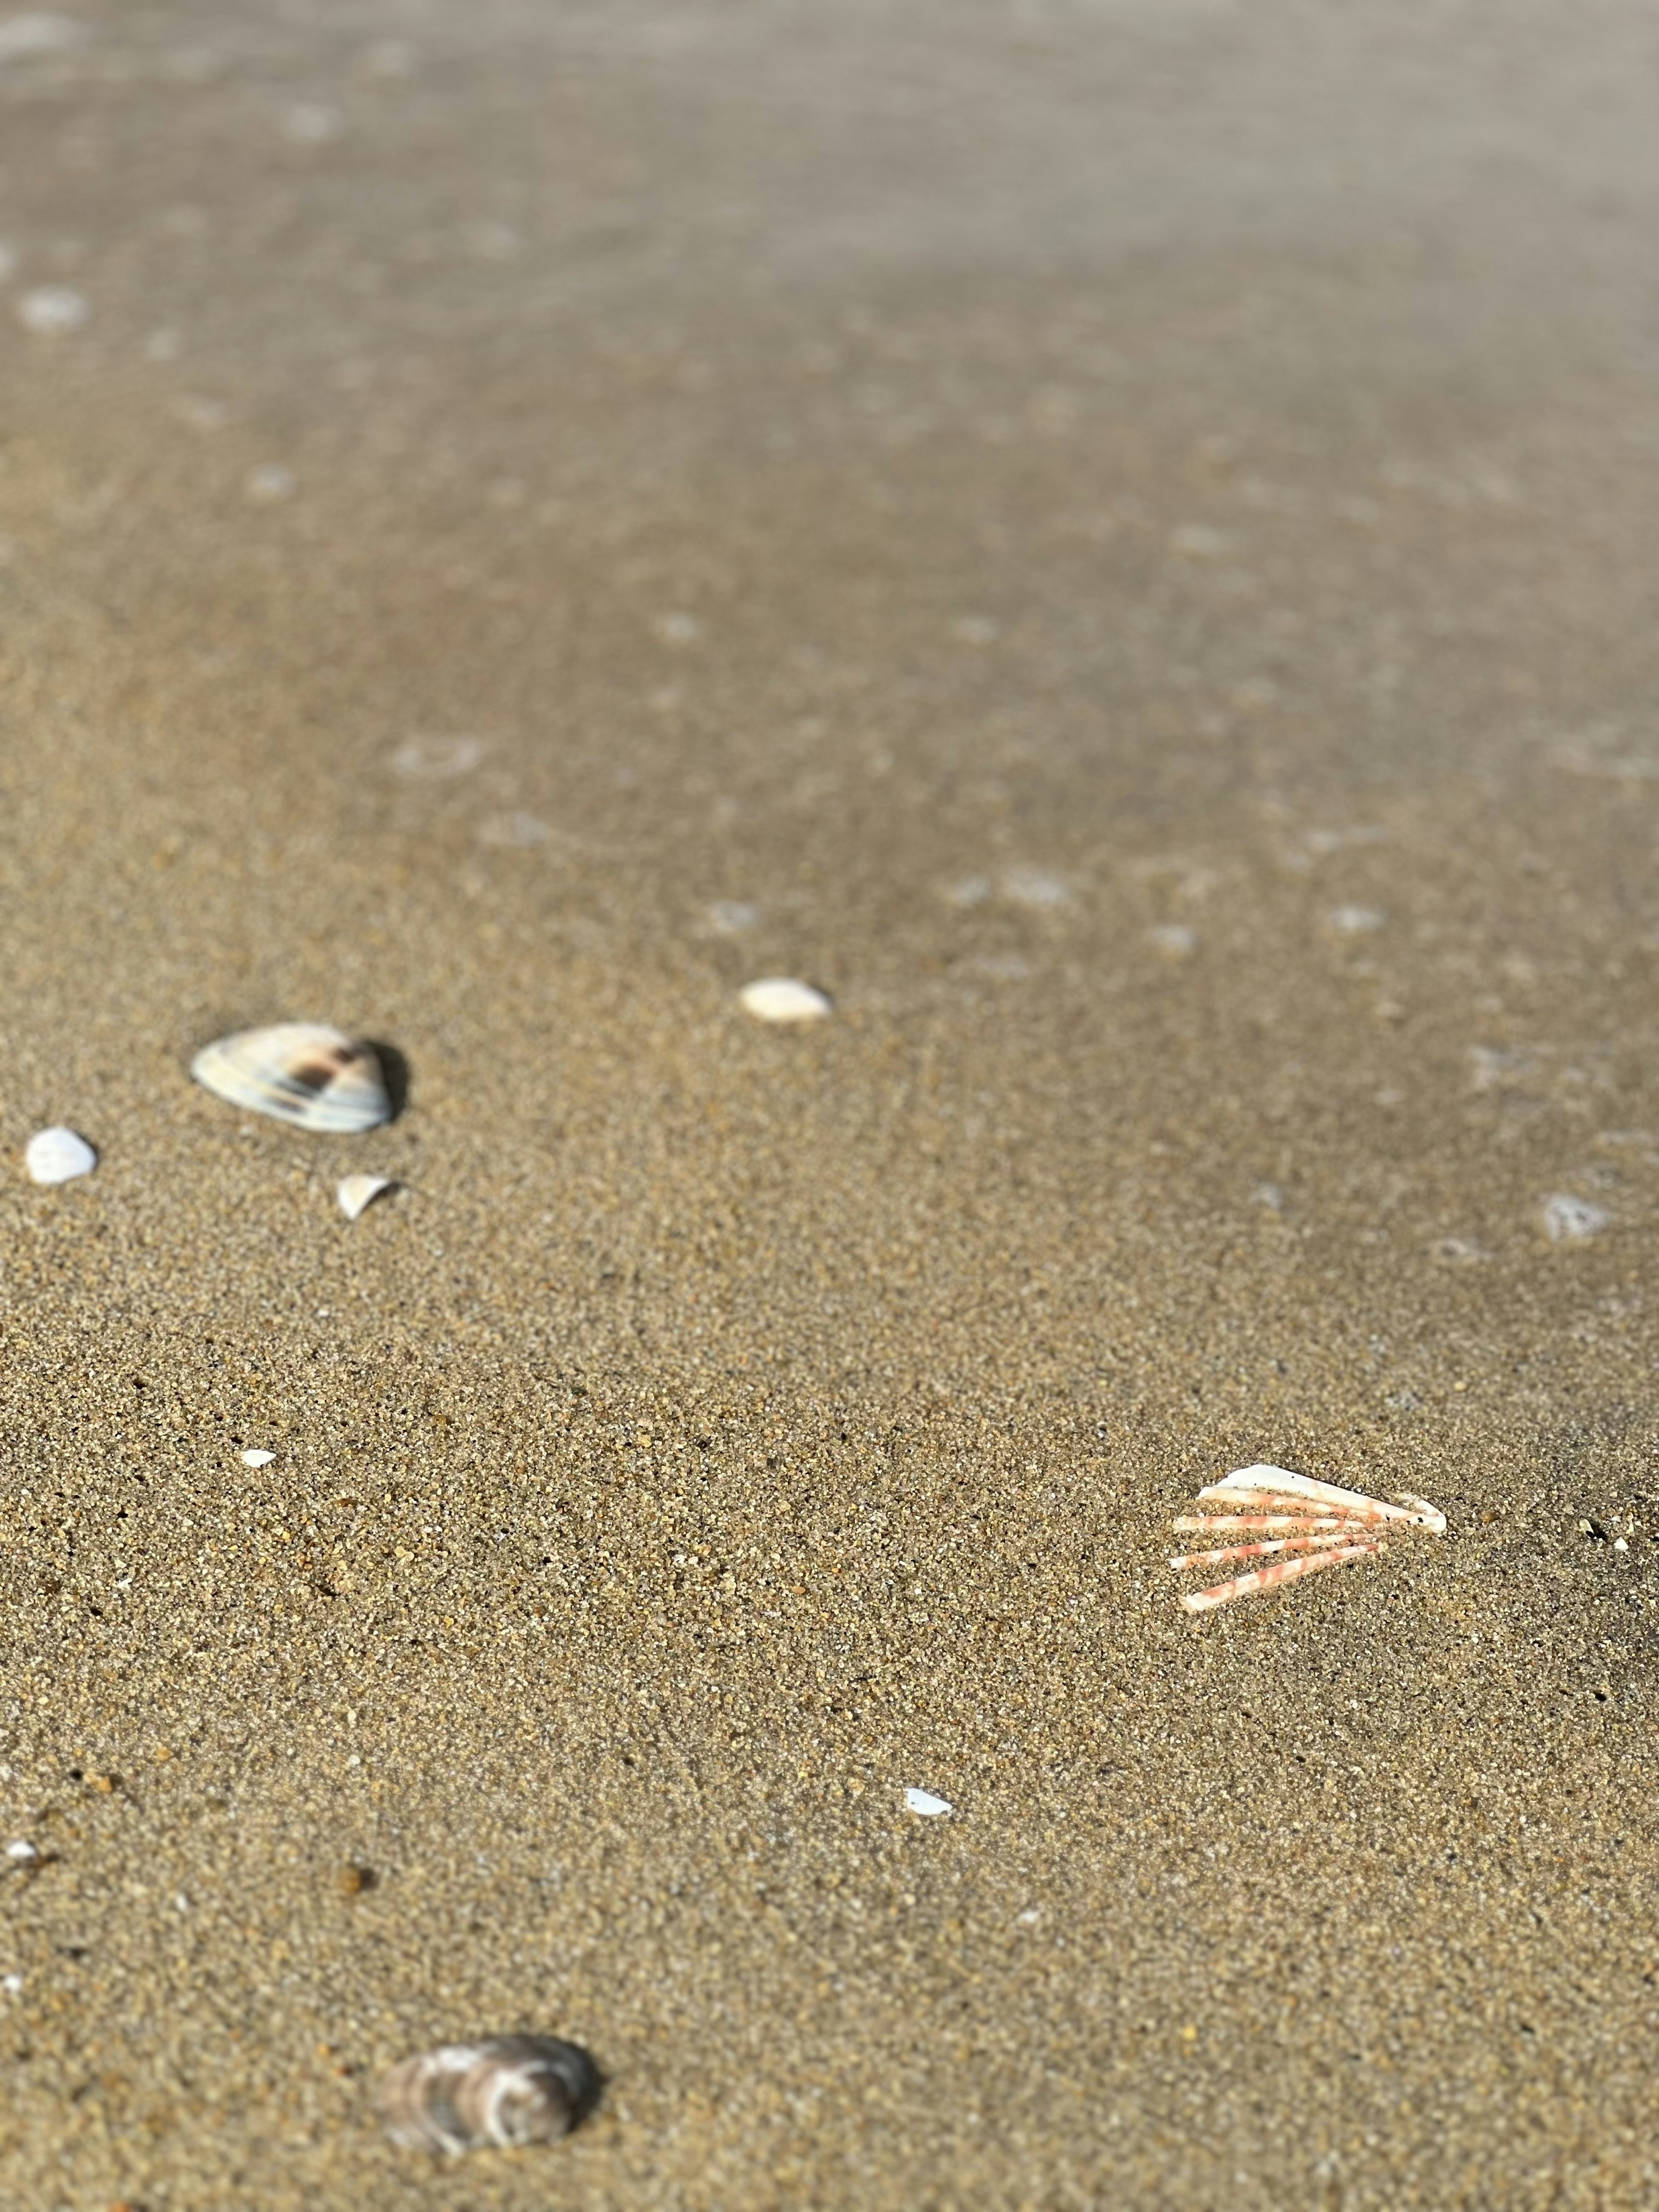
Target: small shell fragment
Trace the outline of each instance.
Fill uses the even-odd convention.
[[[41,1185],[60,1184],[92,1173],[98,1162],[95,1150],[76,1133],[64,1127],[54,1127],[41,1130],[30,1139],[25,1151],[25,1165],[32,1181]]]
[[[276,1458],[276,1454],[270,1449],[259,1448],[249,1448],[242,1451],[240,1455],[242,1464],[251,1468],[260,1468],[270,1463]]]
[[[392,1106],[381,1064],[374,1047],[325,1024],[284,1024],[234,1034],[205,1047],[191,1060],[193,1079],[228,1102],[318,1133],[357,1133],[391,1120]]]
[[[32,1865],[40,1860],[40,1854],[37,1846],[28,1839],[20,1838],[8,1844],[5,1849],[5,1856],[12,1863],[21,1866]]]
[[[600,2086],[597,2068],[580,2047],[556,2039],[508,2034],[438,2049],[410,2058],[396,2067],[382,2086],[378,2103],[386,2132],[399,2147],[459,2154],[475,2148],[518,2146],[556,2141],[576,2125],[595,2100]]]
[[[377,1196],[395,1187],[394,1179],[367,1174],[354,1174],[340,1180],[337,1186],[337,1198],[340,1209],[349,1221],[356,1221]]]
[[[757,1019],[774,1024],[798,1024],[815,1021],[829,1016],[833,1011],[831,1000],[822,991],[796,978],[760,978],[744,988],[738,997],[744,1010]]]
[[[951,1803],[926,1790],[915,1788],[907,1788],[905,1794],[906,1807],[909,1811],[921,1817],[936,1817],[952,1814],[955,1808]]]
[[[1609,1224],[1609,1213],[1592,1203],[1573,1196],[1556,1194],[1547,1200],[1541,1210],[1541,1222],[1546,1236],[1552,1243],[1570,1243],[1586,1240],[1603,1231]]]

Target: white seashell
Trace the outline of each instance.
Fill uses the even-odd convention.
[[[753,1017],[769,1023],[799,1023],[814,1021],[830,1015],[833,1010],[830,998],[814,987],[796,979],[764,978],[748,984],[739,994],[740,1005]]]
[[[926,1790],[915,1788],[907,1788],[905,1794],[906,1808],[921,1817],[936,1817],[952,1814],[955,1808],[951,1803]]]
[[[1579,1242],[1597,1235],[1609,1225],[1610,1217],[1605,1210],[1588,1201],[1568,1195],[1556,1194],[1547,1200],[1541,1210],[1542,1226],[1550,1242],[1556,1243]]]
[[[595,2101],[601,2084],[593,2062],[579,2046],[552,2038],[509,2034],[435,2050],[404,2061],[387,2077],[378,2099],[382,2120],[392,2141],[403,2148],[459,2154],[474,2148],[519,2146],[554,2141],[570,2131]]]
[[[38,1847],[31,1841],[19,1838],[8,1844],[5,1850],[6,1858],[16,1865],[27,1865],[36,1863],[40,1856]]]
[[[68,287],[50,286],[34,289],[22,295],[16,311],[24,328],[35,336],[50,337],[70,334],[82,329],[89,319],[90,308],[85,296]]]
[[[249,1448],[240,1453],[242,1464],[251,1468],[258,1468],[271,1463],[277,1455],[270,1449],[258,1448]]]
[[[373,1047],[324,1024],[288,1024],[234,1034],[205,1047],[191,1063],[192,1078],[228,1102],[319,1133],[358,1133],[391,1120],[392,1107],[380,1061]]]
[[[380,1194],[396,1187],[393,1179],[367,1174],[355,1174],[343,1178],[337,1184],[337,1199],[341,1210],[348,1220],[356,1221],[370,1203]]]
[[[27,1170],[33,1182],[43,1185],[58,1185],[91,1173],[97,1164],[97,1153],[87,1141],[68,1127],[54,1127],[40,1131],[28,1141],[24,1156]]]

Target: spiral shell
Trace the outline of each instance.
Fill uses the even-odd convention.
[[[592,2059],[578,2046],[556,2039],[508,2034],[438,2049],[404,2060],[387,2076],[380,2094],[379,2108],[388,2135],[398,2146],[459,2154],[477,2147],[513,2147],[556,2141],[580,2122],[598,2096],[600,2078]]]
[[[319,1133],[358,1133],[391,1120],[392,1109],[382,1064],[374,1047],[321,1024],[285,1024],[234,1034],[207,1046],[193,1059],[190,1073],[198,1083],[228,1102]]]

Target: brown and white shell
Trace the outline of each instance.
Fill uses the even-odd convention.
[[[283,1024],[234,1034],[208,1045],[191,1060],[191,1073],[198,1082],[226,1101],[317,1133],[357,1133],[390,1121],[392,1104],[381,1062],[373,1046],[321,1024]]]
[[[386,2131],[398,2145],[457,2155],[474,2148],[526,2146],[557,2140],[578,2124],[596,2100],[600,2084],[594,2063],[580,2047],[558,2039],[514,2034],[436,2049],[402,2062],[384,2081],[377,2101]]]

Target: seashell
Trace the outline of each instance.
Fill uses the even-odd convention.
[[[26,1169],[33,1182],[41,1185],[58,1185],[91,1173],[98,1163],[95,1150],[76,1133],[64,1127],[53,1127],[38,1132],[28,1142],[24,1155]]]
[[[1246,1511],[1181,1516],[1174,1522],[1175,1533],[1217,1532],[1249,1534],[1259,1540],[1171,1557],[1173,1569],[1208,1568],[1272,1559],[1273,1564],[1252,1568],[1216,1586],[1183,1595],[1180,1602],[1188,1613],[1203,1613],[1320,1571],[1377,1555],[1389,1537],[1416,1528],[1444,1535],[1445,1516],[1426,1500],[1402,1491],[1392,1504],[1264,1463],[1236,1471],[1199,1492],[1200,1502],[1244,1507]]]
[[[251,1468],[259,1468],[271,1463],[277,1455],[270,1449],[260,1448],[248,1448],[240,1454],[242,1464]]]
[[[955,1808],[951,1803],[926,1790],[915,1788],[908,1788],[904,1793],[908,1810],[921,1817],[937,1817],[952,1814]]]
[[[340,1180],[337,1186],[337,1200],[342,1212],[349,1220],[356,1221],[371,1202],[381,1194],[397,1187],[393,1179],[367,1174],[354,1174]]]
[[[555,2141],[575,2127],[598,2097],[600,2083],[597,2068],[581,2048],[561,2039],[524,2035],[507,2035],[439,2049],[409,2058],[396,2067],[382,2086],[378,2104],[391,2140],[403,2147],[458,2154],[481,2146],[511,2147]]]
[[[1607,1211],[1586,1200],[1567,1194],[1556,1194],[1547,1200],[1541,1209],[1540,1221],[1546,1236],[1552,1243],[1569,1243],[1584,1241],[1601,1232],[1609,1225],[1610,1217]]]
[[[384,1072],[374,1048],[324,1024],[285,1024],[234,1034],[207,1046],[192,1060],[190,1072],[195,1079],[224,1100],[318,1133],[357,1133],[388,1121],[393,1115]]]
[[[802,981],[787,978],[764,978],[748,984],[739,994],[739,1003],[752,1017],[770,1023],[802,1023],[817,1020],[832,1013],[832,1003],[826,994]]]

